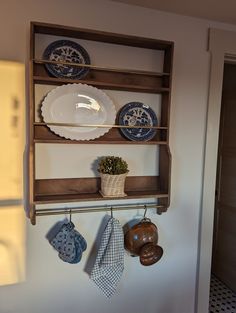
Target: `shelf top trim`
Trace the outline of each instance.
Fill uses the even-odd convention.
[[[50,24],[38,22],[31,22],[32,33],[37,33],[53,35],[58,36],[64,36],[68,37],[88,40],[95,41],[99,41],[109,43],[136,47],[149,49],[160,50],[165,50],[173,48],[174,44],[172,41],[159,40],[157,39],[134,36],[122,34],[100,31],[88,29],[72,27],[53,24]]]

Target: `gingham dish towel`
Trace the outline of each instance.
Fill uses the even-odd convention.
[[[111,297],[115,292],[118,284],[121,278],[124,268],[124,239],[123,230],[121,225],[117,219],[110,218],[103,233],[100,246],[98,252],[94,266],[91,273],[90,277],[95,283],[103,292],[107,297]]]

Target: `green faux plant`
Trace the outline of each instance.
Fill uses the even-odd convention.
[[[127,162],[125,161],[120,157],[110,156],[105,156],[107,157],[103,157],[99,162],[98,167],[98,172],[105,174],[116,175],[118,175],[126,173],[129,171]]]

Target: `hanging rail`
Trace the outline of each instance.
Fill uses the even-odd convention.
[[[151,126],[133,126],[125,125],[121,125],[103,124],[105,125],[97,124],[86,124],[72,123],[68,123],[50,122],[35,122],[34,125],[37,126],[52,126],[71,127],[89,127],[106,128],[110,127],[115,128],[136,128],[141,129],[139,128],[150,129],[161,129],[165,130],[169,129],[167,127]]]
[[[152,76],[167,76],[171,75],[169,73],[161,72],[155,72],[142,70],[138,70],[126,69],[120,68],[99,66],[81,63],[77,63],[60,61],[56,61],[40,59],[33,59],[33,63],[34,62],[37,64],[48,64],[63,65],[77,67],[81,67],[95,69],[102,71],[119,72],[131,74],[149,75]]]
[[[126,205],[113,205],[107,206],[87,207],[82,208],[78,207],[66,208],[61,208],[41,209],[36,209],[35,211],[35,215],[38,216],[60,215],[62,215],[70,213],[70,214],[85,213],[99,212],[106,211],[110,210],[112,206],[112,210],[120,211],[125,210],[152,209],[165,209],[165,206],[161,205],[153,204],[134,204],[128,204]],[[162,213],[162,210],[158,210],[158,214]]]

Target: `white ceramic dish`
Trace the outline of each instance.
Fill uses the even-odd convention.
[[[116,113],[114,105],[111,99],[102,91],[94,87],[84,84],[67,84],[56,88],[49,92],[42,103],[42,107],[41,109],[43,118],[45,123],[71,123],[95,125],[112,125],[115,123]],[[81,127],[55,126],[49,125],[50,130],[62,137],[73,140],[89,140],[97,138],[108,132],[110,128],[90,127]]]

